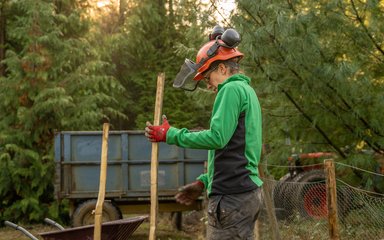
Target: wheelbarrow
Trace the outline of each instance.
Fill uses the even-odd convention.
[[[101,230],[101,240],[125,240],[130,238],[133,233],[149,216],[138,216],[129,218],[106,222],[102,223]],[[58,231],[54,231],[38,234],[45,240],[92,240],[94,235],[94,225],[90,225],[64,229],[61,225],[50,219],[46,218],[45,222],[58,228]],[[8,226],[20,231],[29,238],[33,240],[40,240],[22,227],[6,220],[4,223]]]

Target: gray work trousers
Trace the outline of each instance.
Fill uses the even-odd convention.
[[[259,187],[258,189],[244,193],[239,194],[210,196],[208,203],[208,215],[207,238],[209,240],[254,240],[254,228],[261,206],[261,190]]]

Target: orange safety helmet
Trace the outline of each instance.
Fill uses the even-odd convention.
[[[203,73],[208,70],[212,63],[219,60],[227,60],[238,57],[242,58],[245,55],[235,48],[229,48],[222,45],[225,45],[223,41],[221,40],[213,40],[202,46],[201,48],[198,52],[196,58],[196,63],[198,64],[203,63],[203,65],[202,66],[198,68],[197,73],[194,77],[193,79],[197,81],[199,81],[204,78],[203,77]],[[218,41],[219,45],[215,55],[210,57],[211,56],[208,56],[210,50],[213,45],[217,44],[217,41]]]

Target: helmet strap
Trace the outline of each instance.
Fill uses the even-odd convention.
[[[215,43],[208,49],[207,53],[208,59],[213,57],[215,56],[217,52],[219,47],[222,46],[218,43],[218,39],[216,39]]]

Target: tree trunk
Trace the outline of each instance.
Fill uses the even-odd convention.
[[[6,0],[4,0],[1,2],[0,9],[0,76],[4,76],[5,74],[5,66],[2,62],[5,58],[5,52],[6,34],[6,23],[5,8]]]
[[[169,17],[172,22],[173,20],[174,15],[173,6],[173,0],[169,0],[168,6],[169,10]]]
[[[127,10],[128,5],[127,4],[127,0],[120,0],[119,3],[119,26],[122,26],[125,20],[125,18]]]

